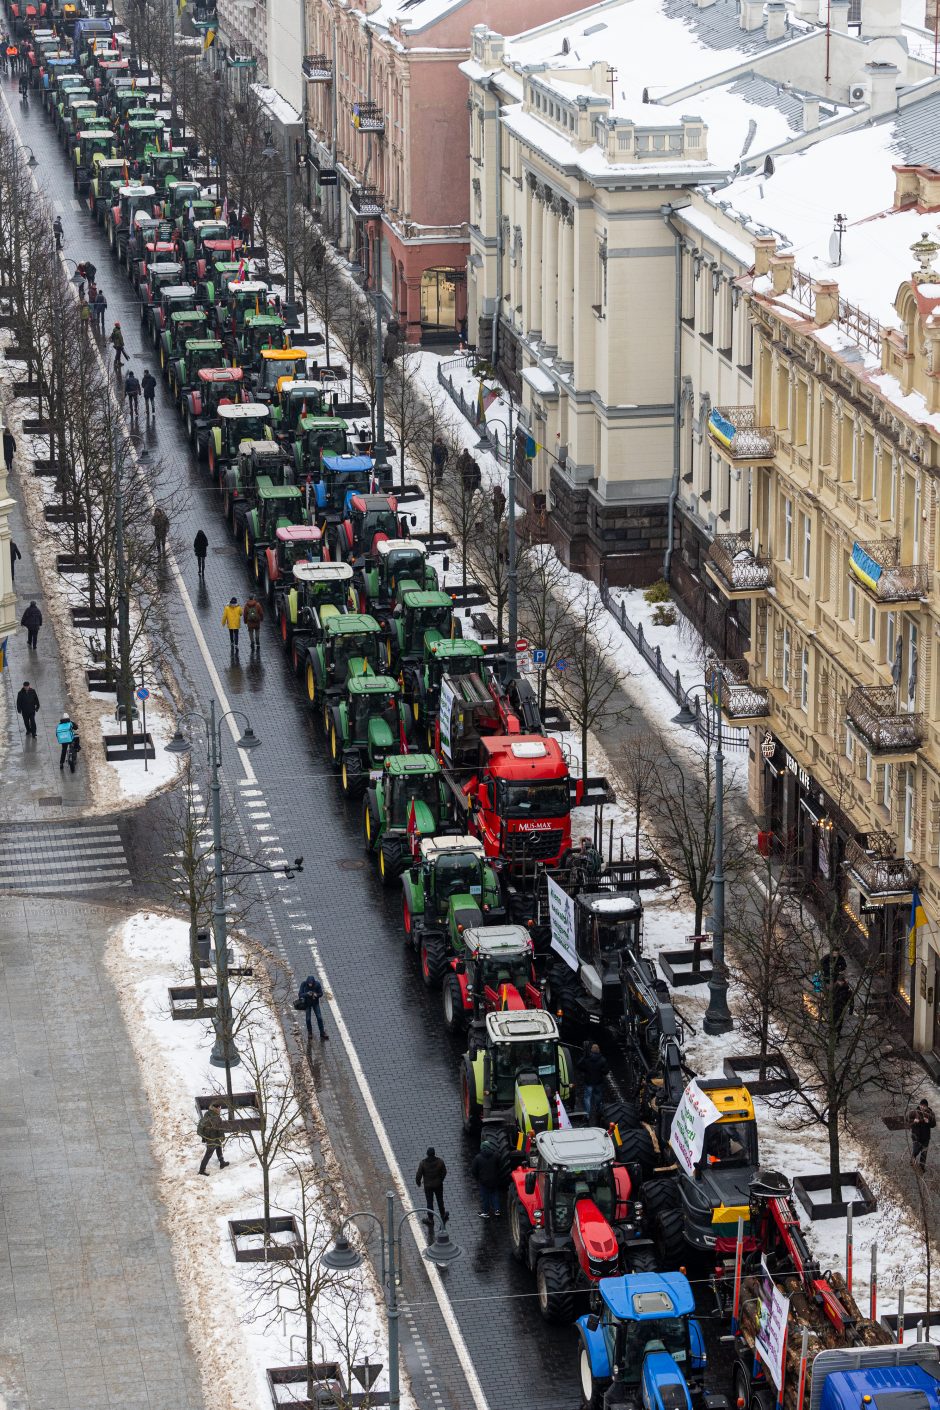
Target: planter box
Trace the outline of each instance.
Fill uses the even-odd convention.
[[[23,432],[27,434],[42,436],[49,435],[50,431],[50,425],[47,421],[34,418],[30,418],[23,421]]]
[[[103,628],[106,624],[105,617],[85,606],[70,608],[73,623],[76,627],[87,628]]]
[[[678,950],[664,951],[659,956],[659,965],[669,984],[675,987],[689,987],[707,983],[713,974],[712,964],[713,952],[710,946],[700,945]]]
[[[54,462],[48,458],[34,458],[32,465],[32,471],[35,476],[40,477],[49,477],[54,478],[58,476],[61,468],[58,462]]]
[[[69,553],[57,555],[56,564],[59,574],[74,573],[86,573],[89,567],[89,559]]]
[[[261,1129],[261,1119],[258,1113],[257,1097],[254,1092],[234,1092],[233,1097],[235,1108],[234,1115],[230,1117],[227,1109],[223,1109],[221,1118],[226,1132],[235,1134]],[[197,1117],[201,1117],[209,1108],[212,1103],[219,1100],[226,1101],[225,1095],[215,1094],[197,1096],[195,1100]]]
[[[107,670],[93,667],[86,669],[85,674],[88,691],[108,692],[116,695],[118,686],[116,677],[109,686]]]
[[[264,1220],[263,1215],[255,1219],[228,1220],[229,1232],[236,1262],[249,1263],[280,1261],[288,1261],[298,1256],[301,1248],[301,1237],[294,1216],[271,1216],[268,1221],[269,1237],[273,1240],[266,1245],[263,1240]]]
[[[940,1311],[928,1312],[905,1308],[904,1319],[905,1341],[916,1341],[916,1330],[919,1323],[923,1323],[923,1339],[935,1342],[939,1339],[935,1333],[940,1327]],[[896,1343],[898,1335],[899,1318],[896,1313],[882,1315],[879,1320],[882,1327],[889,1332]]]
[[[200,1013],[196,1007],[197,992],[195,986],[168,987],[172,1020],[213,1019],[217,1011],[215,1004],[207,1005]],[[204,1000],[215,1000],[217,996],[217,986],[204,983],[202,990]]]
[[[14,395],[20,398],[29,398],[38,396],[42,388],[40,383],[36,380],[23,380],[14,382]]]
[[[434,530],[433,538],[427,531],[412,532],[411,537],[425,544],[429,553],[446,552],[456,547],[456,543],[452,536],[439,530]]]
[[[76,510],[72,507],[60,504],[46,504],[44,508],[44,517],[46,522],[51,524],[68,523],[75,524],[77,515]]]
[[[798,1086],[798,1078],[785,1056],[777,1051],[771,1051],[763,1063],[767,1075],[763,1078],[753,1074],[759,1073],[761,1068],[760,1056],[756,1054],[735,1054],[725,1059],[723,1066],[724,1074],[728,1081],[745,1085],[752,1095],[767,1095],[794,1089]]]
[[[339,1363],[299,1363],[293,1366],[268,1368],[266,1373],[273,1405],[277,1407],[289,1407],[293,1410],[336,1410],[337,1405],[353,1407],[365,1405],[371,1407],[389,1404],[389,1392],[347,1390]],[[307,1396],[308,1372],[313,1374],[315,1382],[314,1395],[312,1399]]]
[[[858,1171],[842,1171],[841,1182],[844,1198],[832,1202],[829,1191],[829,1176],[825,1174],[796,1176],[793,1180],[793,1192],[800,1201],[813,1221],[844,1217],[849,1203],[852,1203],[853,1217],[860,1217],[874,1212],[877,1208],[877,1200]],[[849,1189],[853,1192],[850,1198],[846,1195]],[[818,1197],[813,1199],[814,1192]]]
[[[396,489],[394,492],[399,504],[423,501],[426,497],[424,490],[418,485],[414,483],[407,483],[400,489]]]
[[[135,732],[132,738],[132,743],[129,748],[125,733],[103,735],[102,740],[107,761],[113,761],[135,759],[155,759],[155,750],[151,734],[144,734]]]
[[[460,609],[483,606],[489,603],[489,597],[482,585],[476,582],[468,582],[465,587],[459,584],[442,584],[442,589],[450,595],[454,603],[455,608]]]

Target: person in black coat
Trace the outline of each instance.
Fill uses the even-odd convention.
[[[502,1175],[498,1149],[489,1141],[484,1138],[471,1166],[471,1175],[477,1181],[480,1197],[480,1218],[487,1218],[491,1216],[499,1217],[501,1213],[501,1191]]]
[[[12,471],[14,457],[16,450],[16,441],[8,425],[3,429],[3,452],[7,473]]]
[[[325,994],[322,984],[315,975],[309,975],[302,983],[299,990],[298,999],[305,1013],[305,1020],[308,1038],[312,1038],[312,1026],[311,1015],[315,1015],[321,1041],[328,1041],[328,1036],[325,1031],[320,1008],[320,1003]]]
[[[200,529],[195,536],[193,546],[198,568],[198,575],[200,579],[205,579],[205,564],[208,548],[208,540],[203,530]]]
[[[577,1063],[577,1070],[583,1081],[583,1105],[590,1121],[596,1105],[599,1105],[603,1090],[604,1081],[609,1070],[609,1065],[597,1043],[586,1044],[583,1053]]]
[[[11,572],[11,581],[15,581],[15,570],[16,562],[23,557],[15,541],[11,537],[10,544]]]
[[[936,1118],[927,1100],[922,1099],[911,1118],[912,1155],[911,1160],[912,1167],[919,1166],[921,1171],[925,1170],[928,1150],[932,1130],[936,1125]]]
[[[37,733],[35,716],[40,707],[38,694],[28,681],[24,681],[22,686],[16,697],[16,712],[22,716],[26,734],[35,738]]]
[[[416,1182],[419,1188],[423,1185],[428,1213],[429,1222],[433,1222],[433,1206],[436,1199],[441,1221],[446,1224],[449,1216],[444,1206],[443,1187],[447,1172],[446,1164],[441,1158],[436,1156],[435,1147],[429,1147],[423,1160],[419,1164],[416,1174]]]
[[[42,614],[35,601],[31,600],[21,619],[21,625],[27,629],[27,644],[29,649],[37,649],[38,637],[38,632],[43,622]]]

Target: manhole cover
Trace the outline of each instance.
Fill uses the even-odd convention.
[[[337,864],[339,870],[344,871],[354,871],[363,869],[366,864],[364,860],[360,859],[342,859]]]
[[[38,801],[40,806],[58,806],[62,804],[62,797],[57,795],[41,797]]]

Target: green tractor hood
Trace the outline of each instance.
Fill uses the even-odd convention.
[[[437,821],[434,813],[424,800],[414,799],[414,811],[416,831],[419,836],[434,836],[437,829]],[[412,805],[409,805],[409,816]]]
[[[379,758],[390,752],[395,741],[392,731],[387,721],[380,717],[374,717],[369,719],[368,730],[368,742],[369,752],[372,758]]]
[[[462,949],[462,936],[465,929],[479,927],[485,922],[481,908],[482,894],[457,893],[448,898],[448,926],[455,948]]]

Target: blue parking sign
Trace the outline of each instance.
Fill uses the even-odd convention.
[[[545,666],[547,663],[547,650],[543,648],[538,648],[532,650],[532,661],[535,666]]]

